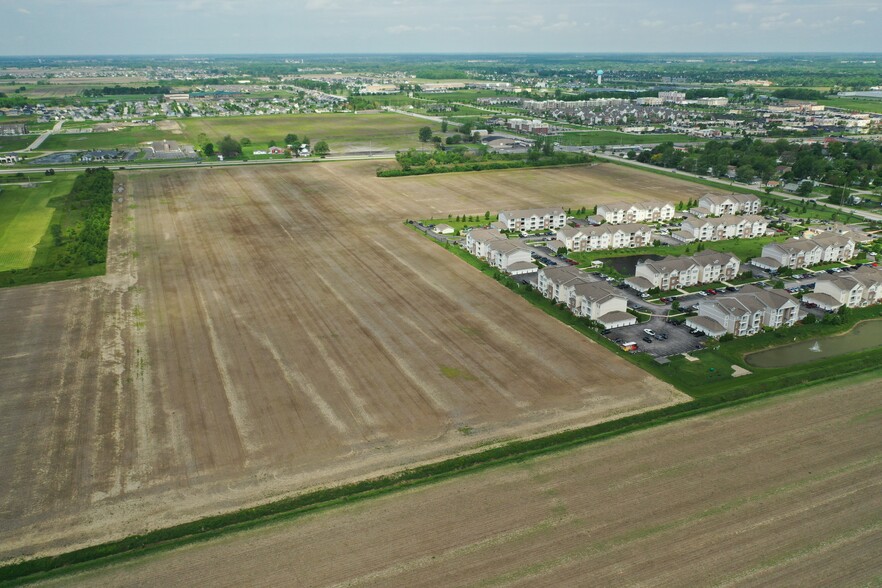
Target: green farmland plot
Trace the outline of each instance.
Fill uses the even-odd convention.
[[[555,140],[563,145],[584,146],[627,145],[648,144],[654,144],[666,142],[699,142],[703,139],[679,134],[631,134],[613,131],[585,131],[583,132],[568,132],[555,137]]]
[[[227,134],[238,140],[245,137],[251,140],[253,148],[264,148],[271,140],[281,145],[287,133],[296,134],[300,140],[308,137],[313,145],[322,140],[327,142],[334,153],[375,149],[399,150],[424,147],[425,143],[419,143],[418,132],[422,126],[429,126],[436,132],[440,132],[440,125],[423,119],[389,113],[354,114],[329,113],[321,114],[281,115],[238,117],[197,118],[183,119],[180,123],[184,130],[184,140],[195,145],[200,134],[204,133],[215,144]]]
[[[47,231],[55,210],[47,206],[48,200],[66,194],[70,189],[74,179],[74,175],[66,176],[54,176],[52,182],[36,184],[33,188],[11,185],[0,185],[0,243],[0,272],[15,269],[21,269],[29,267],[33,261],[37,246]]]
[[[129,127],[119,131],[115,131],[92,133],[56,133],[49,137],[41,146],[41,150],[52,151],[105,149],[137,147],[142,142],[166,139],[174,140],[178,137],[167,131],[163,131],[150,127]]]
[[[37,139],[37,135],[17,135],[15,136],[0,136],[0,152],[13,152],[23,150]]]

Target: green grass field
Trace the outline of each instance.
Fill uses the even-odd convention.
[[[819,100],[818,103],[827,106],[863,112],[882,113],[882,100],[862,98],[852,98],[844,97],[831,99]]]
[[[92,133],[58,133],[51,136],[41,145],[41,150],[50,151],[105,149],[135,147],[141,142],[165,139],[173,140],[180,137],[166,131],[161,131],[151,127],[130,127],[119,131]]]
[[[554,138],[563,145],[586,146],[624,145],[641,144],[653,144],[665,142],[695,142],[702,141],[702,139],[679,134],[631,134],[613,131],[586,131],[582,132],[568,132]]]
[[[372,149],[398,150],[426,146],[418,141],[418,130],[424,126],[431,126],[437,133],[441,126],[422,119],[388,113],[376,114],[315,114],[236,117],[200,118],[183,119],[179,121],[184,131],[184,140],[195,144],[200,133],[205,133],[215,144],[227,134],[238,140],[246,136],[252,141],[251,150],[265,148],[271,139],[281,145],[287,133],[294,133],[301,139],[308,137],[313,145],[322,140],[326,141],[334,153]]]
[[[578,262],[581,267],[586,267],[594,260],[605,258],[647,254],[654,254],[668,256],[672,255],[677,256],[688,255],[698,253],[698,243],[692,243],[674,246],[665,246],[586,252],[573,252],[568,254],[569,257]],[[787,233],[779,236],[760,237],[751,239],[734,239],[702,243],[704,250],[712,250],[720,252],[731,253],[736,256],[743,262],[747,259],[760,256],[763,246],[770,243],[783,241],[790,237]]]
[[[69,192],[74,180],[74,175],[57,175],[51,182],[38,184],[33,188],[5,185],[0,186],[0,243],[0,272],[15,269],[28,268],[33,262],[37,246],[46,234],[55,209],[47,207],[48,200]]]
[[[0,152],[13,152],[22,150],[30,145],[37,137],[36,135],[22,135],[18,136],[0,136]]]

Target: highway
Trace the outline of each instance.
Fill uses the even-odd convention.
[[[390,160],[395,158],[394,152],[378,152],[372,155],[348,155],[330,156],[320,159],[289,159],[207,162],[203,163],[190,161],[180,162],[143,163],[119,162],[127,165],[121,165],[106,162],[93,165],[64,166],[47,166],[23,168],[19,167],[0,169],[0,175],[14,175],[20,173],[30,174],[34,173],[41,174],[51,169],[57,173],[72,172],[80,172],[97,167],[106,167],[115,171],[123,169],[131,170],[173,169],[230,167],[256,165],[272,165],[316,163],[324,161]]]

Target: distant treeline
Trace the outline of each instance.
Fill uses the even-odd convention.
[[[772,95],[777,98],[799,100],[817,100],[824,99],[827,95],[824,93],[816,90],[805,88],[785,88],[774,91]]]
[[[590,162],[592,158],[586,154],[532,150],[525,154],[505,154],[473,152],[466,149],[458,149],[447,151],[421,152],[414,150],[396,153],[396,158],[402,169],[382,169],[377,171],[377,177],[395,177],[441,173],[477,171],[582,164]]]
[[[124,87],[124,86],[117,85],[112,87],[108,86],[102,88],[88,89],[84,90],[83,95],[86,97],[100,97],[106,95],[133,95],[154,94],[159,95],[171,93],[172,89],[167,86]]]

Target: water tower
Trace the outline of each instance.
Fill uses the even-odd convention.
[[[598,85],[601,85],[602,83],[602,77],[604,73],[604,71],[602,70],[597,70],[596,73],[597,77],[597,81]]]

